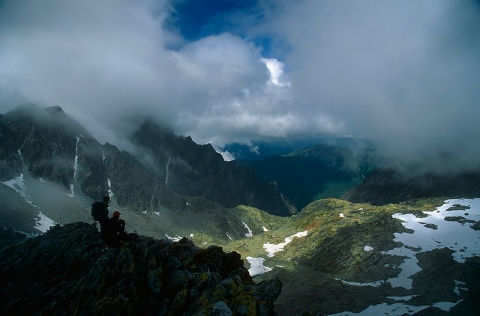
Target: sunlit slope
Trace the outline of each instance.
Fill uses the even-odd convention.
[[[294,238],[281,252],[277,252],[272,258],[267,259],[266,264],[270,261],[278,262],[284,260],[286,265],[291,265],[294,260],[306,265],[310,265],[324,271],[341,270],[348,268],[354,263],[355,254],[365,252],[364,247],[368,245],[379,248],[393,246],[392,241],[394,232],[400,232],[405,230],[398,220],[391,217],[396,213],[419,213],[423,210],[431,209],[442,203],[441,199],[420,200],[416,202],[407,204],[393,204],[382,206],[373,206],[369,204],[357,204],[342,200],[334,199],[325,199],[316,201],[310,204],[297,214],[276,222],[269,217],[257,218],[257,227],[265,226],[269,231],[261,231],[250,238],[230,242],[227,247],[243,249],[244,256],[266,256],[267,252],[262,246],[267,243],[274,244],[284,242],[284,239],[300,232],[307,231],[307,236],[300,238]],[[329,262],[319,262],[318,257],[324,252],[328,253]],[[272,222],[280,226],[269,228]],[[343,261],[343,257],[352,257]]]
[[[255,276],[259,279],[279,276],[284,283],[284,288],[277,302],[281,315],[301,314],[305,312],[333,314],[343,311],[359,312],[372,310],[391,313],[396,308],[400,311],[438,310],[449,311],[471,310],[472,296],[478,289],[480,262],[479,232],[480,212],[478,200],[452,200],[445,203],[443,199],[423,199],[406,203],[377,206],[350,203],[342,200],[326,199],[311,203],[299,213],[286,219],[282,226],[230,243],[227,248],[241,252],[252,274],[265,273]],[[452,232],[465,235],[453,236]]]

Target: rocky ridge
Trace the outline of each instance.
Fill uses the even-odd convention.
[[[225,253],[221,247],[213,246],[203,249],[197,247],[189,240],[185,238],[177,242],[141,237],[135,242],[128,242],[120,248],[105,248],[94,225],[79,222],[62,226],[54,226],[46,233],[8,247],[0,251],[0,304],[3,315],[94,315],[129,315],[133,314],[154,315],[275,315],[273,303],[282,290],[282,283],[277,279],[255,283],[247,271],[239,254],[235,252]]]
[[[134,142],[137,147],[135,155],[108,143],[102,145],[86,130],[59,107],[43,108],[31,104],[20,107],[4,115],[0,115],[0,182],[8,181],[21,175],[52,182],[60,185],[72,195],[82,194],[91,199],[99,199],[108,192],[112,192],[115,203],[134,212],[167,210],[175,211],[186,202],[183,196],[203,198],[225,207],[233,207],[242,204],[257,207],[277,215],[289,215],[291,210],[275,185],[266,183],[256,176],[252,170],[231,162],[225,162],[211,145],[197,145],[191,138],[178,136],[157,126],[152,122],[145,122],[133,136]]]
[[[473,171],[454,174],[425,174],[408,176],[391,169],[377,169],[366,177],[364,182],[345,193],[342,198],[355,203],[370,203],[376,205],[382,205],[422,198],[437,197],[459,197],[463,198],[480,196],[480,171]]]

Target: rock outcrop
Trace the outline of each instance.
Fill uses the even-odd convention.
[[[254,283],[237,252],[226,253],[216,245],[202,250],[185,238],[177,242],[158,240],[141,236],[136,242],[127,242],[120,248],[105,248],[96,227],[86,223],[79,222],[62,226],[54,226],[47,233],[7,247],[0,252],[0,313],[4,315],[132,315],[275,315],[273,304],[281,291],[282,283],[276,279]]]

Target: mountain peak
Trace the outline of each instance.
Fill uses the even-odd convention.
[[[91,134],[74,119],[64,112],[64,111],[60,106],[42,107],[32,103],[28,103],[19,106],[13,110],[5,114],[5,118],[9,120],[19,121],[23,120],[51,128],[59,128],[65,131],[69,134],[77,136],[80,135],[91,138]]]
[[[46,110],[52,113],[64,113],[63,109],[59,106],[49,106],[51,107],[47,107]]]

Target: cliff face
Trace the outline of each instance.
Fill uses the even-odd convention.
[[[255,284],[245,268],[239,254],[235,252],[226,253],[217,245],[202,250],[185,238],[177,242],[164,241],[141,237],[135,242],[128,242],[120,248],[105,248],[95,227],[85,223],[77,222],[63,227],[58,225],[42,235],[8,247],[0,251],[0,299],[1,313],[5,315],[49,315],[53,314],[68,315],[114,314],[121,315],[137,314],[144,315],[210,315],[214,314],[259,315],[274,315],[273,303],[281,292],[282,284],[276,279]]]
[[[177,136],[151,122],[144,123],[133,136],[132,142],[137,146],[135,154],[121,150],[110,144],[102,145],[74,120],[64,113],[60,107],[41,108],[34,105],[24,105],[4,115],[0,115],[0,182],[9,181],[21,175],[49,181],[59,184],[73,195],[83,194],[89,198],[98,200],[109,191],[113,194],[116,203],[137,213],[147,210],[158,211],[161,207],[176,211],[184,202],[181,197],[201,197],[225,207],[232,207],[242,204],[257,207],[277,215],[289,215],[291,210],[275,185],[265,182],[256,176],[252,170],[232,162],[225,162],[211,145],[198,145],[190,138]]]
[[[182,137],[175,135],[170,131],[163,129],[154,123],[148,120],[132,135],[133,143],[150,156],[155,163],[158,171],[166,186],[178,194],[186,196],[200,196],[224,206],[233,207],[242,204],[256,207],[275,215],[286,216],[294,211],[287,204],[276,185],[270,182],[266,182],[256,175],[253,169],[242,165],[235,161],[225,162],[221,155],[215,151],[211,144],[198,145],[189,137]]]

